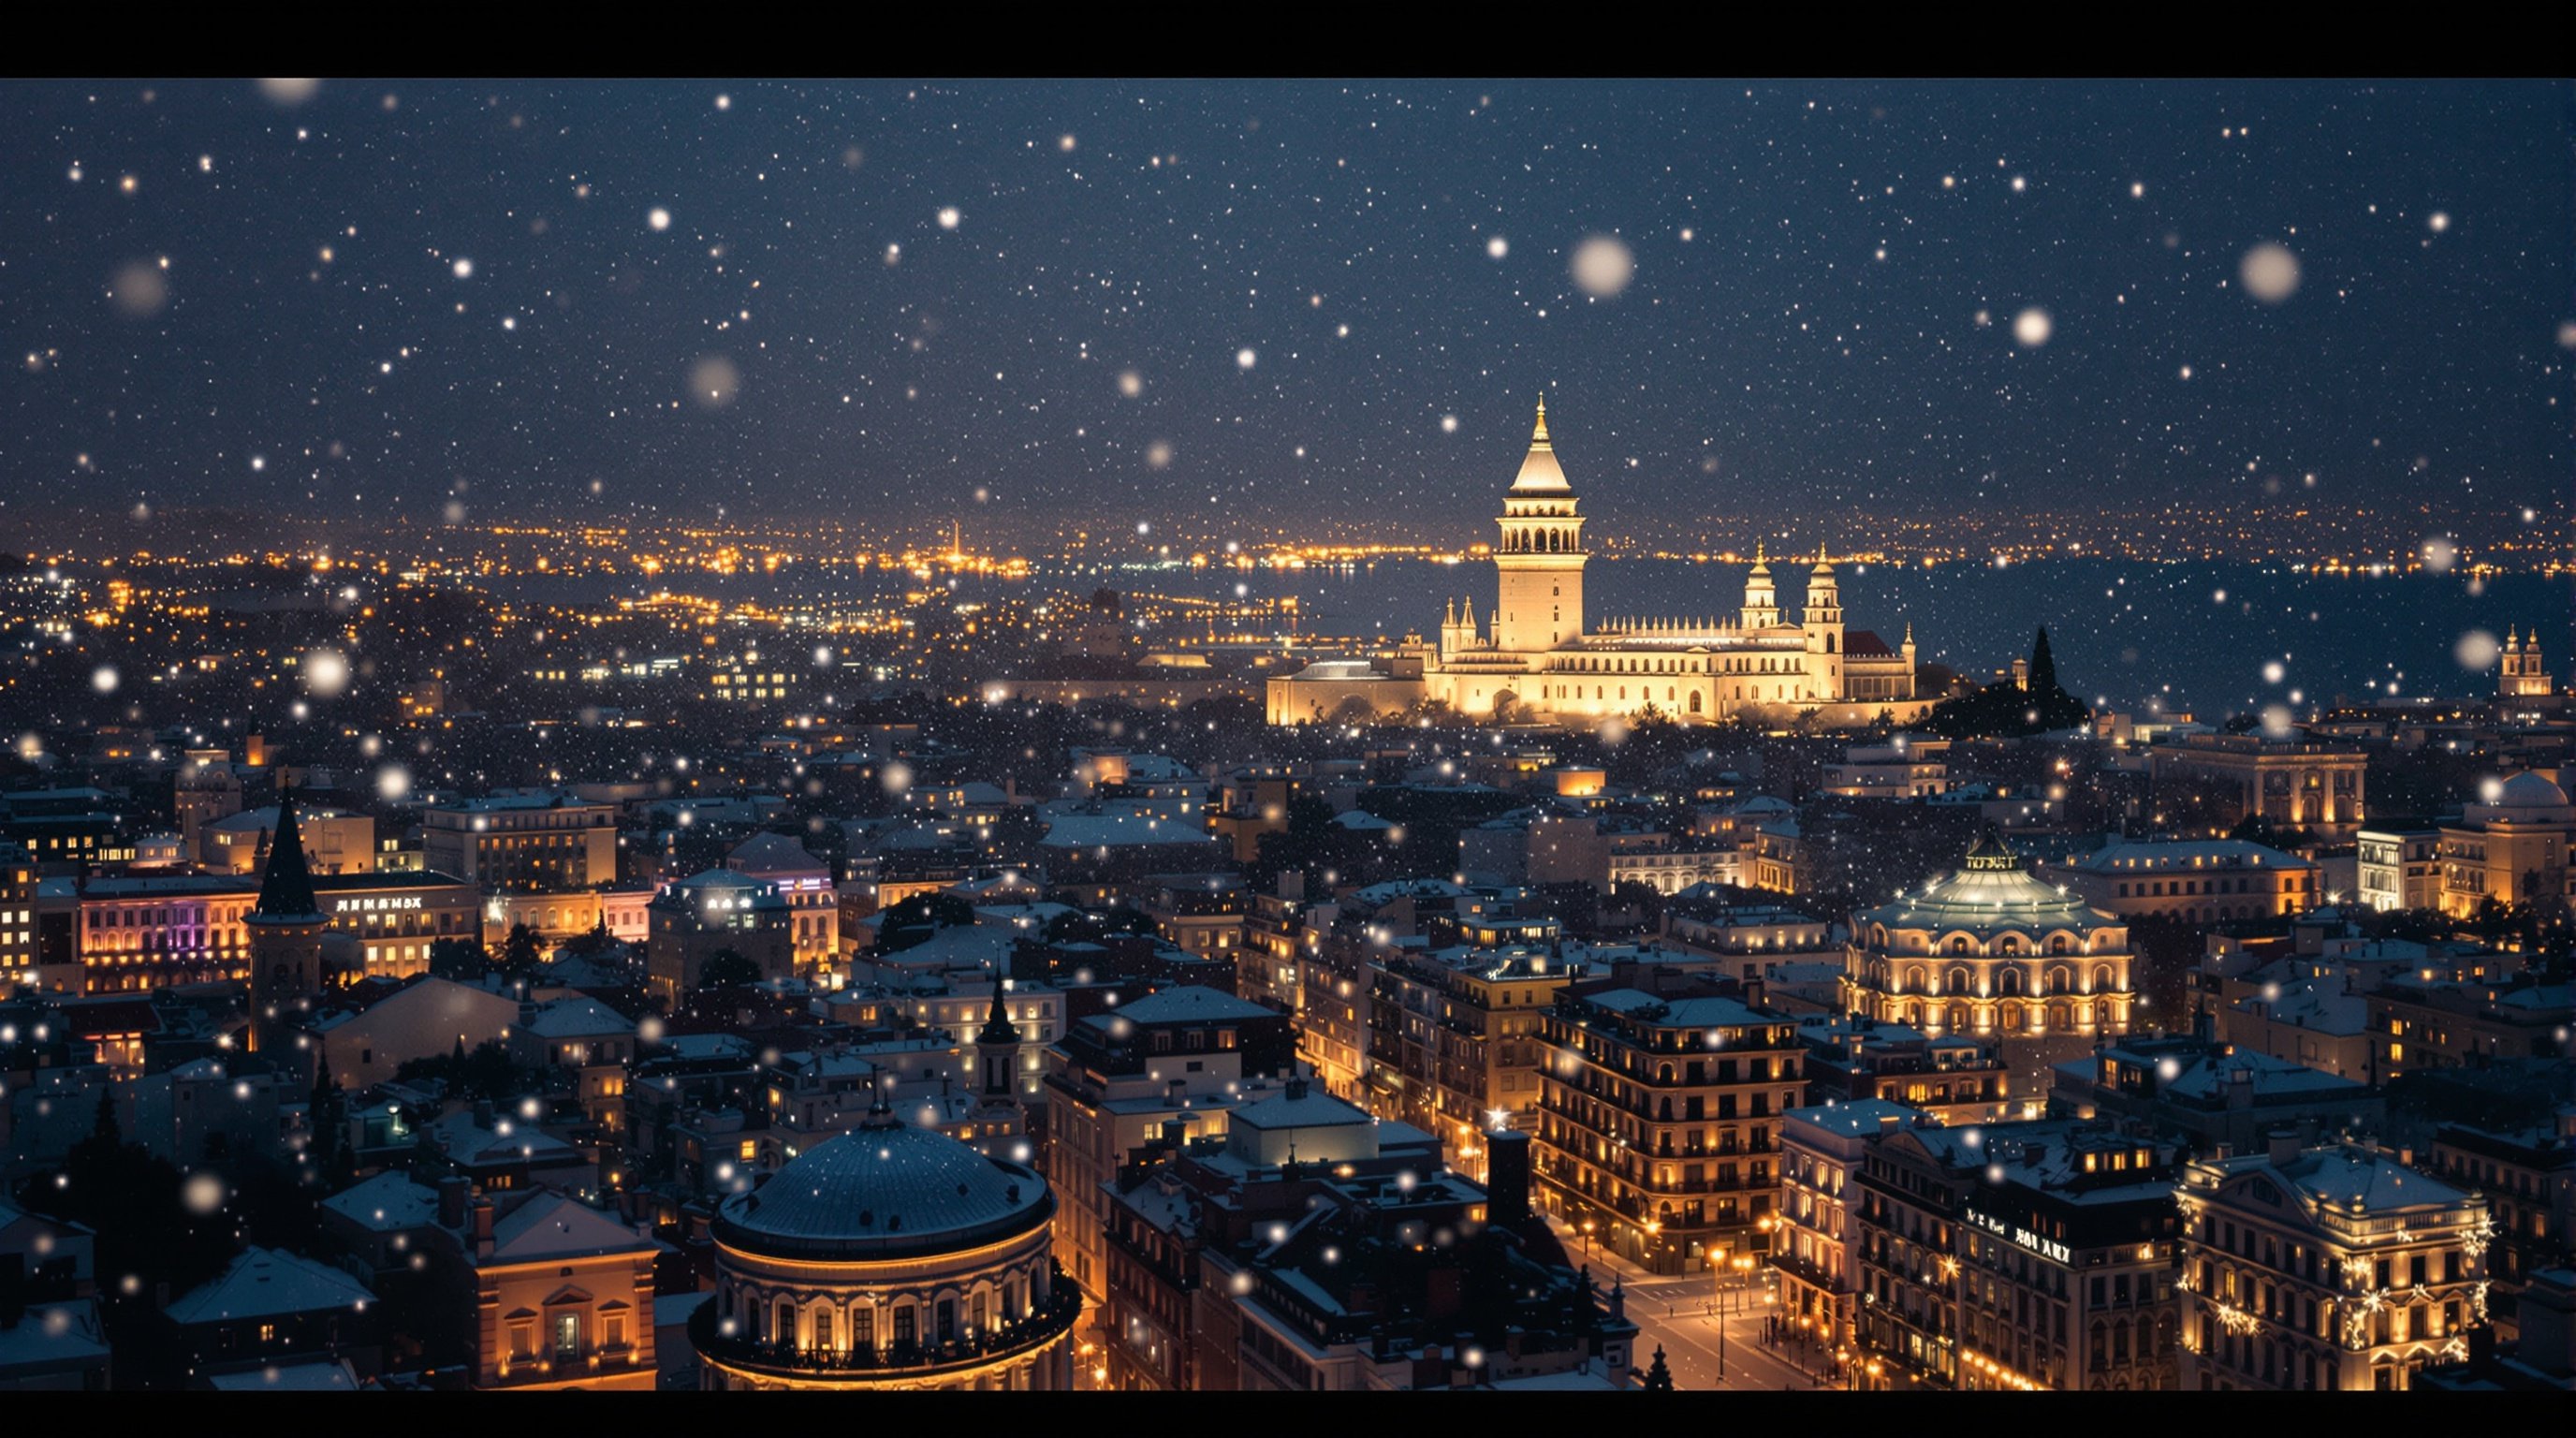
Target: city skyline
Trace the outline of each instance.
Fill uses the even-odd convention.
[[[2576,1390],[2576,536],[2565,391],[2576,352],[2576,87],[2548,81],[239,81],[21,82],[0,109],[0,805],[0,1395],[130,1392],[1504,1393],[2196,1393]]]

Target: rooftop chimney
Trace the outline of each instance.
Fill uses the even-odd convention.
[[[440,1179],[437,1186],[438,1208],[438,1222],[442,1227],[460,1231],[465,1225],[472,1186],[470,1180],[460,1175],[452,1175]]]
[[[2297,1159],[2300,1152],[2300,1140],[2296,1128],[2279,1127],[2271,1130],[2267,1136],[2267,1158],[2275,1168],[2284,1167]]]

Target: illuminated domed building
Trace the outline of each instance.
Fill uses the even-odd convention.
[[[1396,665],[1399,675],[1419,671],[1422,696],[1473,717],[1516,716],[1538,722],[1587,723],[1654,710],[1683,723],[1719,723],[1740,715],[1778,721],[1805,714],[1826,725],[1866,725],[1883,717],[1907,723],[1931,707],[1916,695],[1915,646],[1910,630],[1898,647],[1867,630],[1847,628],[1833,565],[1820,547],[1807,576],[1802,606],[1793,620],[1783,613],[1766,554],[1759,547],[1737,614],[1705,610],[1706,618],[1597,618],[1584,609],[1583,580],[1589,553],[1577,496],[1553,450],[1542,399],[1529,451],[1504,500],[1494,555],[1499,587],[1488,625],[1480,624],[1474,604],[1452,609],[1435,643],[1411,642]],[[1273,710],[1303,715],[1293,698]]]
[[[1990,831],[1969,850],[1961,870],[1915,893],[1855,914],[1841,990],[1845,1011],[1883,1022],[1908,1025],[1933,1035],[1953,1033],[1998,1039],[2023,1093],[2045,1092],[2049,1064],[2089,1053],[2095,1037],[2127,1034],[2135,995],[2126,922],[2030,875],[2023,859]]]
[[[2526,771],[2488,790],[2479,802],[2464,805],[2460,818],[2440,821],[2438,902],[2444,914],[2464,918],[2475,916],[2486,902],[2541,905],[2552,911],[2576,902],[2576,810],[2567,792],[2544,774]]]
[[[724,1199],[712,1225],[718,1269],[714,1296],[692,1316],[690,1329],[707,1389],[928,1390],[1066,1390],[1073,1385],[1073,1330],[1083,1299],[1053,1264],[1049,1237],[1056,1198],[1036,1171],[894,1119],[881,1102],[862,1126],[804,1152],[756,1190]]]

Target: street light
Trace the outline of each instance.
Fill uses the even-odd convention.
[[[1587,1266],[1591,1255],[1592,1237],[1596,1227],[1596,1221],[1590,1218],[1586,1218],[1582,1225],[1585,1242],[1585,1259]]]

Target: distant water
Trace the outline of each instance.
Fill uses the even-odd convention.
[[[2565,684],[2575,652],[2576,587],[2538,575],[2489,576],[2475,595],[2466,575],[2339,576],[2249,565],[2059,558],[1999,569],[1965,563],[1923,568],[1840,565],[1836,572],[1849,628],[1874,630],[1893,647],[1913,623],[1921,659],[1981,677],[2027,652],[2036,626],[2047,625],[2062,682],[2079,697],[2138,712],[2151,702],[2212,715],[2288,702],[2300,707],[2375,691],[2453,697],[2492,693],[2496,665],[2465,669],[2456,654],[2464,635],[2484,630],[2500,641],[2510,626],[2541,634],[2551,671]],[[1436,633],[1445,598],[1469,598],[1488,616],[1496,591],[1490,564],[1397,560],[1303,571],[1164,568],[1041,570],[1029,580],[960,578],[958,593],[1118,590],[1215,599],[1299,597],[1300,630],[1317,634]],[[667,577],[652,583],[543,575],[505,582],[514,596],[553,601],[599,601],[658,588],[779,605],[866,600],[918,586],[908,575],[807,570],[765,575]],[[1742,602],[1742,566],[1596,558],[1586,569],[1586,608],[1593,617],[1701,618],[1735,612]],[[1782,606],[1793,610],[1804,589],[1807,566],[1783,559],[1773,566]]]

